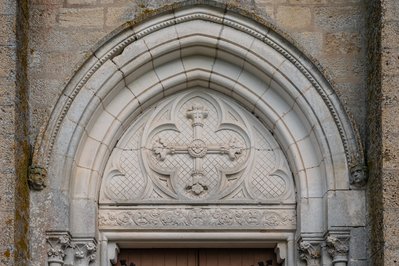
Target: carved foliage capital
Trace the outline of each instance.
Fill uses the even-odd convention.
[[[48,246],[47,252],[48,256],[48,261],[51,262],[63,262],[66,255],[66,249],[72,247],[71,242],[71,237],[69,233],[67,232],[48,232],[47,235],[46,239]]]
[[[340,237],[338,236],[330,235],[326,238],[327,250],[328,252],[334,261],[338,260],[342,260],[346,261],[349,251],[349,238],[348,236],[344,236]]]
[[[84,261],[84,265],[88,265],[93,262],[95,261],[97,248],[96,243],[96,241],[92,239],[79,239],[73,241],[73,245],[74,253],[75,260]]]
[[[311,243],[307,241],[300,241],[298,247],[300,258],[301,260],[305,260],[307,263],[307,265],[313,265],[311,266],[319,265],[319,260],[321,256],[321,247],[319,243]]]

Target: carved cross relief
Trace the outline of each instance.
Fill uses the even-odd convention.
[[[198,195],[208,190],[208,186],[203,167],[203,159],[208,153],[221,154],[227,154],[230,160],[236,160],[242,153],[244,146],[238,142],[236,138],[232,138],[223,144],[218,144],[206,143],[203,139],[203,130],[204,124],[208,115],[208,111],[202,104],[194,104],[191,109],[187,110],[186,115],[187,119],[190,119],[193,130],[193,138],[190,144],[188,145],[171,144],[167,143],[160,138],[156,139],[151,150],[157,155],[158,160],[165,161],[166,156],[180,153],[189,154],[193,159],[193,165],[191,173],[192,178],[192,182],[186,186],[186,189],[197,195]]]

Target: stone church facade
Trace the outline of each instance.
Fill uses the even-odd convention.
[[[1,177],[0,182],[0,215],[2,231],[0,239],[0,265],[130,265],[120,258],[130,250],[175,248],[239,250],[264,249],[273,255],[269,265],[395,265],[399,263],[398,221],[398,152],[399,2],[394,0],[347,0],[164,1],[86,0],[7,0],[0,2],[0,124]]]

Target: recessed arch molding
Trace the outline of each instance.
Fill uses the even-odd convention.
[[[348,261],[348,252],[340,252],[338,257],[321,256],[320,247],[327,244],[331,251],[345,245],[349,251],[349,239],[351,228],[364,226],[365,204],[363,187],[365,183],[363,155],[356,131],[332,87],[313,63],[296,48],[270,27],[228,9],[201,5],[193,5],[171,9],[120,31],[102,45],[77,72],[68,84],[56,105],[48,123],[36,143],[30,180],[33,188],[42,189],[48,184],[44,191],[59,192],[68,212],[55,211],[59,217],[48,223],[48,244],[66,251],[64,255],[49,253],[48,262],[81,260],[88,264],[108,265],[119,245],[132,245],[141,241],[175,241],[168,230],[156,236],[148,235],[136,228],[122,236],[109,228],[98,226],[100,190],[107,163],[118,142],[141,115],[165,99],[191,90],[198,91],[204,90],[237,103],[263,125],[278,144],[287,160],[292,177],[295,194],[289,202],[273,202],[274,206],[282,206],[295,215],[293,223],[277,232],[271,226],[263,234],[259,228],[249,230],[254,243],[273,243],[287,265],[295,265],[300,258],[310,264]],[[229,241],[223,233],[203,232],[208,240]],[[201,242],[201,235],[187,233],[187,228],[183,228],[182,239]],[[230,232],[233,242],[241,243],[242,236],[237,232]]]

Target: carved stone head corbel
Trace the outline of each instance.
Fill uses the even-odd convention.
[[[361,188],[365,186],[367,182],[367,178],[364,167],[361,165],[356,165],[350,168],[350,185],[355,188]]]
[[[45,188],[46,187],[47,171],[46,169],[40,166],[38,166],[32,165],[29,169],[29,177],[28,182],[31,189],[36,190],[41,190]]]

